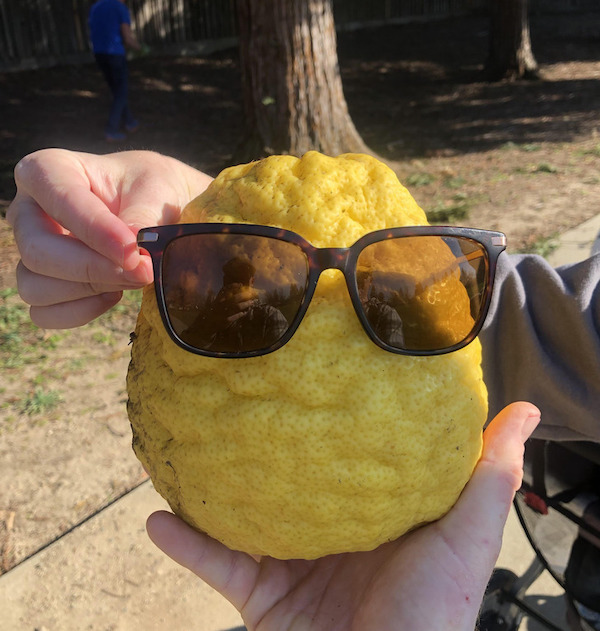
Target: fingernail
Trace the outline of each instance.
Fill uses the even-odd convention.
[[[136,223],[128,223],[127,226],[136,237],[139,231],[139,230],[146,226]]]
[[[539,413],[533,413],[528,416],[525,420],[522,426],[521,431],[521,436],[523,443],[530,437],[542,418]]]
[[[127,272],[136,268],[139,264],[140,258],[140,253],[136,241],[128,244],[124,244],[123,249],[123,270]]]
[[[143,286],[152,282],[153,278],[151,266],[145,261],[146,257],[138,256],[138,263],[134,268],[128,269],[123,268],[123,279],[137,286]]]

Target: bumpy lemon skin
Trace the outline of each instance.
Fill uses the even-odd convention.
[[[487,413],[487,393],[482,379],[480,345],[477,340],[456,353],[433,357],[408,357],[385,352],[367,338],[352,308],[342,276],[337,270],[323,273],[308,312],[292,340],[280,350],[262,357],[230,360],[206,358],[187,353],[170,340],[160,320],[152,287],[146,288],[137,325],[127,383],[134,450],[153,480],[154,486],[184,520],[235,550],[281,558],[315,558],[334,553],[370,550],[446,513],[453,506],[480,456],[483,426]],[[301,159],[282,155],[225,170],[183,213],[181,222],[216,221],[261,223],[294,230],[319,247],[351,245],[360,235],[383,227],[426,224],[425,215],[389,168],[369,156],[349,154],[333,159],[311,151]]]

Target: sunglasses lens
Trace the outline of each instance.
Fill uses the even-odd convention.
[[[357,277],[358,291],[364,314],[376,336],[389,346],[410,351],[442,350],[463,342],[473,330],[481,316],[488,283],[488,266],[486,252],[482,245],[469,239],[458,237],[413,236],[396,238],[380,241],[363,248],[357,262]]]
[[[307,257],[296,244],[263,236],[228,234],[199,234],[180,237],[169,243],[163,255],[162,281],[167,316],[176,335],[187,344],[200,350],[222,353],[240,353],[264,350],[276,343],[286,332],[298,312],[305,294],[309,274]]]

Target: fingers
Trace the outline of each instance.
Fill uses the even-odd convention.
[[[15,168],[17,193],[7,212],[7,219],[12,226],[22,261],[18,267],[17,276],[20,295],[32,307],[31,316],[36,324],[49,328],[62,328],[84,324],[85,317],[92,319],[117,302],[122,290],[142,287],[153,281],[152,265],[149,257],[141,253],[136,242],[136,233],[140,225],[155,225],[163,220],[176,221],[182,204],[186,202],[189,192],[186,178],[180,176],[179,171],[193,170],[174,160],[149,152],[128,152],[103,156],[51,149],[40,151],[25,157]]]
[[[40,210],[22,216],[19,227],[15,227],[15,234],[23,264],[30,272],[71,281],[120,286],[127,283],[131,286],[141,286],[150,282],[152,278],[147,272],[149,268],[145,257],[138,252],[136,256],[136,264],[127,270],[100,253],[90,248],[80,240],[63,232],[46,218]]]
[[[82,257],[87,263],[78,262],[76,258],[66,272],[60,269],[60,275],[84,279],[83,281],[69,280],[32,272],[21,261],[17,266],[17,284],[21,298],[31,306],[30,317],[37,326],[49,329],[61,329],[81,326],[91,321],[111,308],[121,300],[123,290],[139,288],[152,281],[152,266],[148,256],[141,257],[139,267],[126,273],[121,268],[117,268],[105,258],[95,255],[87,251]],[[44,271],[50,274],[57,269],[51,262]],[[82,245],[73,240],[74,244]]]
[[[82,326],[103,314],[117,304],[122,296],[122,292],[108,292],[86,298],[44,307],[30,307],[30,317],[34,324],[44,329],[64,329]]]
[[[133,272],[125,274],[115,274],[104,279],[111,282],[74,282],[31,272],[21,261],[17,264],[16,276],[20,297],[28,304],[35,307],[44,307],[76,300],[105,293],[118,292],[128,289],[133,289],[143,286],[145,282],[132,282],[128,280],[133,276]],[[139,275],[146,276],[146,270],[140,270]]]
[[[136,234],[141,227],[156,225],[175,223],[179,220],[182,208],[192,199],[204,191],[213,178],[173,158],[149,151],[120,152],[115,156],[98,156],[92,167],[99,169],[99,174],[92,169],[88,169],[89,176],[96,180],[101,180],[100,176],[108,171],[112,172],[112,179],[119,182],[118,195],[120,199],[119,218]],[[114,197],[114,192],[107,191],[108,196]]]
[[[22,259],[17,266],[17,284],[21,298],[31,306],[30,317],[35,324],[43,328],[61,329],[81,326],[94,319],[112,307],[120,300],[123,290],[143,287],[152,281],[153,275],[151,262],[148,256],[140,256],[137,267],[127,271],[73,237],[61,233],[60,229],[52,227],[45,231],[39,230],[31,232],[31,236],[21,250]]]
[[[22,158],[15,169],[17,193],[7,212],[22,259],[18,274],[20,294],[31,306],[32,319],[41,326],[56,328],[81,325],[86,317],[91,319],[116,302],[122,289],[142,287],[152,282],[153,276],[149,257],[141,253],[136,242],[137,231],[143,226],[177,222],[183,205],[206,188],[211,178],[172,158],[148,151],[123,152],[101,156],[58,149],[45,149]]]
[[[118,208],[109,206],[118,198],[117,191],[103,190],[101,198],[95,189],[111,189],[105,184],[90,181],[79,154],[61,150],[44,150],[25,157],[15,167],[15,179],[19,193],[9,208],[7,217],[13,227],[19,248],[27,244],[29,236],[43,228],[48,229],[48,218],[74,235],[90,248],[119,266],[129,269],[137,265],[139,256],[134,234],[117,215]],[[90,164],[99,158],[94,156],[82,154]]]
[[[159,511],[149,516],[147,523],[147,529],[150,539],[165,553],[182,566],[187,568],[219,592],[239,610],[243,609],[255,586],[259,572],[259,564],[247,554],[230,550],[220,543],[204,534],[194,530],[173,514],[163,511]]]
[[[534,405],[524,402],[518,402],[510,405],[502,410],[486,429],[484,433],[484,443],[482,455],[476,471],[480,476],[493,475],[505,483],[508,489],[507,493],[511,500],[514,493],[521,485],[523,469],[524,444],[540,422],[540,411]]]
[[[515,491],[519,488],[522,479],[524,443],[539,423],[540,411],[530,403],[518,402],[506,407],[490,424],[484,433],[484,444],[481,458],[471,478],[455,506],[440,523],[450,544],[466,566],[477,569],[489,575],[500,551],[502,534]]]
[[[54,329],[72,328],[84,325],[113,307],[122,297],[123,289],[131,288],[130,283],[122,282],[120,288],[116,282],[112,287],[99,284],[72,282],[33,273],[20,262],[17,266],[17,283],[21,298],[27,303],[31,305],[30,316],[33,322],[41,328]]]
[[[133,231],[120,220],[94,191],[102,185],[90,181],[78,154],[59,150],[46,150],[27,156],[17,166],[15,171],[18,193],[8,209],[7,218],[12,225],[22,260],[17,269],[17,281],[21,298],[31,306],[31,319],[43,328],[65,328],[85,324],[85,318],[94,319],[119,301],[123,289],[141,287],[153,281],[149,258],[140,254]],[[88,163],[93,164],[100,157],[88,156]],[[103,178],[96,174],[97,181],[102,182]]]
[[[37,233],[32,235],[26,246],[20,250],[22,265],[32,274],[56,278],[61,280],[93,284],[99,284],[116,289],[140,287],[152,281],[151,267],[148,257],[139,255],[137,265],[128,271],[96,252],[90,249],[80,241],[67,235],[57,235]]]

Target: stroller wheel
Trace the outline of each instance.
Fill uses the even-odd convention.
[[[523,618],[523,614],[519,607],[507,600],[506,596],[519,576],[509,570],[503,569],[495,569],[486,589],[478,625],[479,631],[517,631]]]
[[[507,619],[500,612],[486,612],[480,617],[477,629],[480,631],[517,631],[520,625],[522,617],[522,613],[518,615],[517,618]]]

